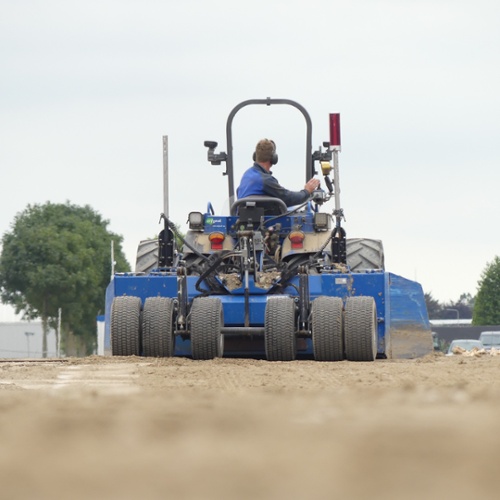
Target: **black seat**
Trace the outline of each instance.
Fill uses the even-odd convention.
[[[253,195],[236,200],[231,207],[230,212],[232,216],[238,215],[238,211],[239,207],[245,207],[249,204],[256,207],[263,208],[265,215],[281,215],[287,213],[288,209],[285,203],[281,199],[262,195]]]

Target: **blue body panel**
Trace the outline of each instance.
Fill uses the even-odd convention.
[[[351,296],[372,296],[376,304],[378,324],[378,355],[390,357],[406,357],[400,340],[395,340],[397,336],[413,335],[421,333],[430,333],[430,326],[421,285],[394,274],[382,271],[375,271],[363,273],[326,273],[309,276],[309,292],[311,301],[320,296],[335,296],[344,299]],[[158,296],[177,298],[177,278],[176,274],[141,275],[125,274],[115,276],[109,285],[106,294],[105,349],[110,349],[110,320],[111,304],[114,297],[125,295],[140,297],[143,303],[147,297]],[[245,299],[241,288],[230,293],[218,296],[222,302],[225,327],[240,327],[244,325],[245,307]],[[266,291],[257,287],[250,281],[249,312],[250,326],[263,328],[264,324],[267,296]],[[190,340],[177,337],[175,355],[190,355]],[[201,294],[194,288],[199,277],[187,276],[188,302]],[[296,297],[300,278],[294,277],[282,293]],[[310,339],[306,339],[301,351],[306,354],[312,354],[312,345]],[[238,351],[232,352],[226,350],[225,355],[237,355]],[[262,355],[262,351],[251,354]],[[404,353],[398,356],[398,350]]]
[[[431,328],[428,316],[424,294],[420,284],[391,273],[387,273],[385,285],[386,309],[385,348],[387,357],[394,358],[416,358],[432,352],[431,339]]]
[[[281,224],[281,230],[287,235],[293,227],[299,227],[303,232],[310,233],[314,231],[314,212],[310,206],[307,211],[300,214],[286,216],[266,217],[264,224],[265,227],[278,224]],[[236,238],[237,228],[236,223],[238,220],[238,216],[217,216],[206,214],[204,216],[204,233],[210,233],[218,231]]]

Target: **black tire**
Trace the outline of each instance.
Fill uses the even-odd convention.
[[[368,239],[362,238],[353,238],[346,240],[347,265],[350,267],[351,271],[359,271],[376,269],[385,270],[383,245],[381,240]]]
[[[344,359],[343,320],[343,302],[341,298],[335,297],[320,296],[313,301],[311,310],[311,314],[313,351],[315,360],[320,361],[340,361]]]
[[[174,324],[173,320],[174,314],[174,302],[172,298],[158,297],[150,297],[145,300],[142,319],[142,336],[143,352],[144,356],[157,357],[170,357],[174,355],[175,349],[175,345]]]
[[[141,352],[140,320],[141,314],[141,301],[140,297],[126,296],[115,297],[112,303],[111,310],[111,315],[110,330],[112,355],[117,356],[139,356]]]
[[[144,273],[148,274],[154,269],[158,267],[159,251],[158,239],[152,239],[150,240],[144,240],[139,243],[137,253],[136,260],[135,273]]]
[[[207,360],[222,356],[224,340],[221,330],[224,324],[222,303],[220,299],[216,297],[199,297],[194,299],[192,305],[190,313],[192,358],[198,360]]]
[[[265,314],[265,330],[264,334],[266,358],[270,361],[291,361],[295,359],[297,350],[296,344],[295,323],[295,304],[293,298],[286,296],[272,296],[267,299]]]
[[[350,297],[346,299],[344,320],[345,330],[345,349],[347,361],[375,361],[377,353],[377,319],[376,306],[373,297],[367,297]]]

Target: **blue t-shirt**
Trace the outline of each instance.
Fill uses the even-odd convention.
[[[275,177],[269,172],[257,163],[253,163],[255,164],[244,172],[239,186],[237,189],[237,196],[239,199],[254,195],[263,195],[281,199],[288,207],[300,204],[308,200],[309,194],[306,189],[299,191],[290,191],[281,186]]]

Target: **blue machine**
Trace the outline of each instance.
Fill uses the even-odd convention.
[[[271,361],[290,361],[304,356],[323,361],[372,361],[378,358],[413,358],[432,352],[433,342],[423,292],[419,284],[384,270],[382,246],[377,240],[348,240],[341,224],[344,212],[340,207],[338,172],[338,153],[340,149],[340,126],[338,114],[330,115],[330,141],[322,143],[325,150],[312,151],[312,126],[307,110],[293,100],[269,99],[243,101],[230,112],[226,128],[228,153],[216,153],[217,142],[207,141],[208,159],[212,164],[226,163],[230,199],[234,199],[234,185],[232,149],[232,121],[238,110],[249,105],[290,105],[299,110],[306,120],[306,180],[316,175],[315,162],[319,162],[328,192],[316,191],[304,205],[288,209],[279,199],[257,196],[239,199],[233,203],[229,214],[217,216],[209,203],[206,213],[192,212],[188,216],[189,230],[185,237],[178,234],[174,224],[164,215],[164,229],[148,251],[153,264],[143,265],[139,258],[135,273],[116,274],[107,288],[106,299],[105,345],[110,346],[113,355],[171,356],[176,355],[191,356],[195,359],[210,359],[222,356],[264,356]],[[336,202],[332,214],[320,211],[321,207],[332,198]],[[182,239],[181,251],[176,250],[176,239]]]

